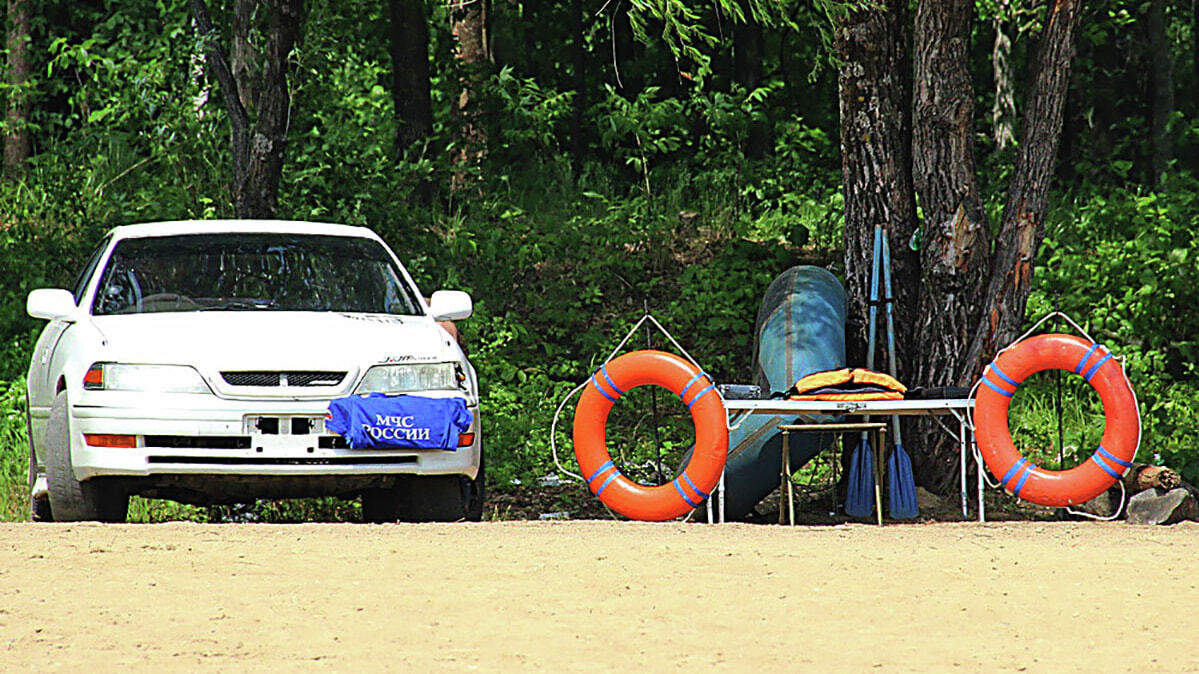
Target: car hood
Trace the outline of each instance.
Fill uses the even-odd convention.
[[[447,334],[427,316],[261,311],[168,312],[148,314],[93,317],[92,322],[104,339],[104,359],[116,362],[191,364],[207,375],[219,370],[353,370],[381,362],[432,362],[458,359]]]

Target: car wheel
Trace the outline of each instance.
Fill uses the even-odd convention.
[[[467,519],[470,493],[468,487],[469,481],[459,475],[435,475],[433,476],[407,476],[397,482],[396,493],[398,504],[398,520],[410,522],[451,522]]]
[[[30,520],[36,522],[46,522],[53,521],[48,496],[44,495],[37,497],[33,496],[33,491],[38,475],[36,456],[31,441],[30,448],[28,482],[30,497]]]
[[[485,464],[484,457],[481,455],[479,468],[476,479],[467,481],[468,495],[468,502],[466,518],[469,521],[481,521],[484,507],[485,497]]]
[[[396,489],[393,487],[372,489],[364,491],[361,498],[363,521],[369,523],[381,523],[396,522],[399,516],[398,507],[398,498]]]
[[[450,522],[471,519],[471,514],[468,509],[471,504],[471,481],[459,475],[436,475],[432,476],[399,476],[392,488],[368,490],[362,493],[362,504],[363,520],[367,522]],[[479,508],[481,514],[481,493]]]
[[[99,480],[79,481],[75,478],[72,464],[69,439],[70,435],[66,393],[61,391],[55,399],[48,419],[45,443],[45,467],[48,486],[50,510],[55,521],[87,521],[122,522],[126,521],[129,496],[127,492],[118,485]]]

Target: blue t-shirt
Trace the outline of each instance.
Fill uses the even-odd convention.
[[[353,396],[331,400],[326,416],[325,429],[346,438],[351,448],[358,449],[411,448],[457,450],[459,435],[470,427],[472,416],[462,398],[436,398],[414,395],[387,396],[381,393],[372,393],[365,396]]]

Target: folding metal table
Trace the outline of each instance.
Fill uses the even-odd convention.
[[[812,419],[818,417],[848,417],[904,415],[951,416],[958,422],[957,433],[943,423],[942,428],[954,436],[958,442],[960,461],[960,498],[963,520],[968,518],[967,474],[968,448],[973,448],[974,438],[970,417],[974,404],[974,399],[883,400],[871,401],[798,401],[780,399],[776,400],[725,400],[724,405],[729,417],[729,429],[735,428],[750,414],[773,414],[795,419]],[[975,451],[975,459],[978,470],[977,491],[977,515],[979,521],[985,521],[982,472],[985,468]],[[724,519],[722,511],[720,519]]]

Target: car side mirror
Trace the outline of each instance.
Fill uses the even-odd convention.
[[[465,319],[471,316],[473,312],[473,302],[469,294],[462,291],[441,290],[433,293],[430,299],[430,312],[435,321],[452,321]]]
[[[28,295],[26,308],[28,315],[35,318],[50,320],[72,318],[78,310],[71,292],[63,289],[44,288],[34,290]]]

